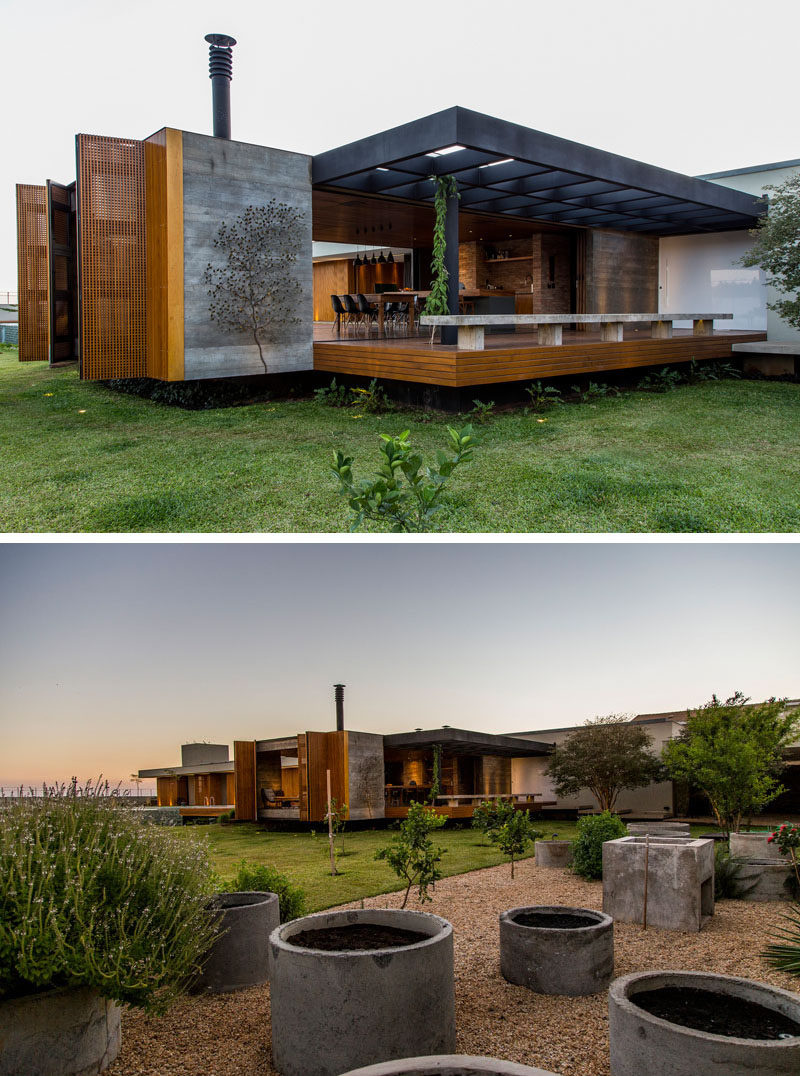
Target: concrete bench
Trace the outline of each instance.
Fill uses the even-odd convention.
[[[743,357],[743,365],[745,372],[756,371],[766,376],[792,375],[796,373],[800,354],[800,342],[776,342],[763,341],[750,343],[732,344],[732,352]]]
[[[538,344],[548,346],[558,346],[562,344],[563,325],[600,325],[601,340],[605,342],[622,342],[624,324],[647,322],[651,324],[651,336],[655,339],[670,339],[673,334],[673,321],[692,320],[694,335],[705,336],[713,335],[713,320],[733,319],[733,313],[652,313],[616,314],[493,314],[471,315],[425,315],[420,318],[420,324],[434,326],[455,326],[458,330],[458,347],[463,350],[483,350],[486,325],[529,326],[538,330]]]

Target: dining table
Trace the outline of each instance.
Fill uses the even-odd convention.
[[[369,302],[377,306],[378,314],[378,330],[381,335],[385,330],[385,304],[390,303],[403,303],[408,304],[408,315],[409,319],[408,326],[410,332],[414,330],[415,322],[415,304],[417,299],[426,299],[431,291],[400,290],[396,291],[373,293],[365,295]]]

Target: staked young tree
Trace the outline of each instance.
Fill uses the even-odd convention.
[[[779,184],[766,186],[764,190],[770,193],[768,214],[759,221],[758,227],[751,232],[755,240],[753,246],[740,260],[743,266],[758,266],[768,273],[773,286],[787,297],[767,305],[792,326],[800,328],[800,174],[794,174]]]
[[[210,319],[229,331],[251,335],[257,347],[264,372],[268,371],[263,349],[266,342],[279,340],[281,328],[301,322],[295,311],[302,292],[302,284],[291,273],[303,242],[305,214],[272,198],[265,206],[249,206],[230,223],[221,222],[213,245],[221,254],[221,263],[207,265],[203,279],[208,286]]]
[[[601,811],[613,811],[619,795],[623,790],[644,787],[652,782],[663,779],[663,767],[652,751],[652,741],[647,731],[624,716],[612,714],[589,721],[566,738],[551,754],[546,772],[552,778],[556,794],[560,797],[572,795],[587,787],[597,801]]]

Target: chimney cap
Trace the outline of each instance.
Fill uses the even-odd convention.
[[[205,35],[204,40],[211,45],[217,47],[228,48],[237,44],[236,39],[228,35],[212,33]]]

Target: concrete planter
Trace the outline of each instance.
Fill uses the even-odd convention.
[[[572,860],[572,842],[568,840],[537,840],[535,844],[535,863],[536,867],[553,868],[566,868]]]
[[[455,1048],[455,1012],[452,925],[433,914],[404,910],[363,909],[310,915],[282,925],[270,935],[270,980],[273,1065],[284,1076],[335,1076],[357,1067],[400,1058],[452,1052]],[[356,925],[376,925],[426,934],[425,941],[379,950],[319,950],[294,946],[291,938],[302,931],[332,929]]]
[[[555,1074],[521,1064],[489,1058],[464,1055],[439,1055],[434,1056],[410,1058],[382,1063],[346,1073],[342,1076],[418,1076],[485,1076],[555,1076]]]
[[[787,859],[780,852],[776,844],[767,842],[770,833],[731,833],[729,839],[729,848],[731,856],[739,859],[777,862],[786,865]]]
[[[685,931],[698,931],[714,910],[714,841],[674,837],[649,837],[649,850],[646,854],[648,837],[629,836],[604,843],[602,849],[603,871],[603,910],[617,921],[639,923],[643,921],[646,857],[648,862],[647,920],[648,926]]]
[[[0,1003],[0,1076],[93,1076],[104,1071],[115,1060],[120,1048],[120,1009],[114,1002],[98,996],[93,990],[85,989],[56,990]]]
[[[739,881],[742,887],[742,900],[755,902],[789,900],[793,898],[787,883],[791,876],[792,871],[785,861],[759,860],[740,861]]]
[[[539,993],[572,996],[590,995],[606,989],[614,971],[613,920],[601,912],[579,908],[555,906],[534,906],[513,909],[500,914],[500,950],[501,972],[506,980]],[[547,926],[547,918],[557,916],[575,920],[576,926]],[[543,923],[530,925],[518,921],[524,917],[542,918]],[[590,919],[590,925],[576,925]]]
[[[653,836],[678,836],[687,838],[691,836],[689,823],[669,820],[641,822],[632,822],[627,824],[628,834],[634,836],[643,836],[649,834]]]
[[[263,892],[236,892],[218,894],[210,904],[211,913],[220,917],[220,930],[193,990],[199,993],[223,993],[267,982],[269,975],[269,935],[280,924],[279,899],[276,894]]]
[[[800,1037],[769,1040],[735,1038],[696,1030],[655,1017],[636,1004],[636,995],[666,987],[698,989],[717,993],[726,998],[749,1001],[800,1022],[800,996],[750,980],[695,972],[664,971],[628,975],[613,981],[609,993],[609,1021],[611,1068],[612,1076],[684,1076],[752,1076],[755,1072],[769,1076],[795,1076],[800,1070]]]

